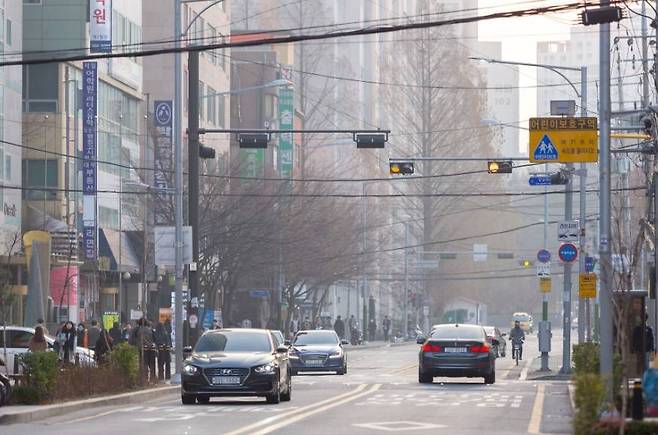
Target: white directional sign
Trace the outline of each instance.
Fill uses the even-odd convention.
[[[576,220],[571,220],[567,221],[560,221],[558,224],[558,242],[573,242],[578,241],[579,237],[579,222]]]
[[[550,263],[538,263],[536,267],[537,267],[537,277],[542,278],[550,277],[551,273],[550,268]]]

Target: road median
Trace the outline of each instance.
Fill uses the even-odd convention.
[[[53,417],[75,412],[88,408],[135,403],[139,403],[159,397],[163,394],[172,393],[178,391],[180,387],[175,385],[166,385],[142,390],[129,392],[115,395],[96,397],[62,403],[43,405],[13,405],[0,408],[0,425],[27,423]]]

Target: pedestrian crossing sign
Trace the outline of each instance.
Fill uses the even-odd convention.
[[[575,163],[579,162],[586,163],[598,162],[598,130],[597,117],[548,117],[546,118],[531,118],[529,124],[529,160],[533,163]]]

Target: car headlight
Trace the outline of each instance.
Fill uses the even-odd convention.
[[[271,363],[268,363],[254,368],[254,371],[259,374],[273,374],[275,370],[275,365]]]
[[[190,364],[185,364],[187,365],[183,365],[183,373],[187,375],[192,376],[198,373],[199,369],[195,366]]]
[[[337,358],[342,356],[342,351],[339,349],[328,355],[332,358]]]

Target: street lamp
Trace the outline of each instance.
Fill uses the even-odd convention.
[[[581,116],[587,116],[587,66],[581,66],[580,68],[547,64],[541,64],[511,61],[506,61],[482,57],[469,57],[469,59],[483,61],[492,64],[502,64],[524,66],[547,69],[561,76],[572,88],[581,101]],[[571,364],[570,358],[571,322],[571,264],[564,264],[564,278],[563,301],[564,312],[563,327],[563,363],[561,373],[569,373]],[[586,220],[586,171],[585,164],[581,163],[579,168],[580,184],[580,221],[584,228]],[[571,176],[573,165],[567,164],[568,183],[565,187],[565,220],[572,220],[572,180]],[[578,327],[579,342],[584,342],[584,324],[582,320],[585,315],[585,306],[583,299],[579,299],[579,305],[578,309],[580,321]],[[579,71],[581,75],[581,87],[580,92],[569,78],[562,71]],[[542,322],[548,322],[548,293],[543,293]],[[541,370],[548,370],[548,352],[542,352],[541,365]],[[580,255],[579,264],[579,273],[585,273],[584,255]],[[545,218],[544,228],[544,249],[547,244],[547,218]],[[585,242],[584,231],[580,233],[580,249],[582,253]],[[547,216],[547,195],[544,196],[545,217]],[[589,322],[587,322],[587,335],[589,340]],[[587,317],[589,321],[589,309],[587,309]],[[589,308],[589,299],[586,304]]]

